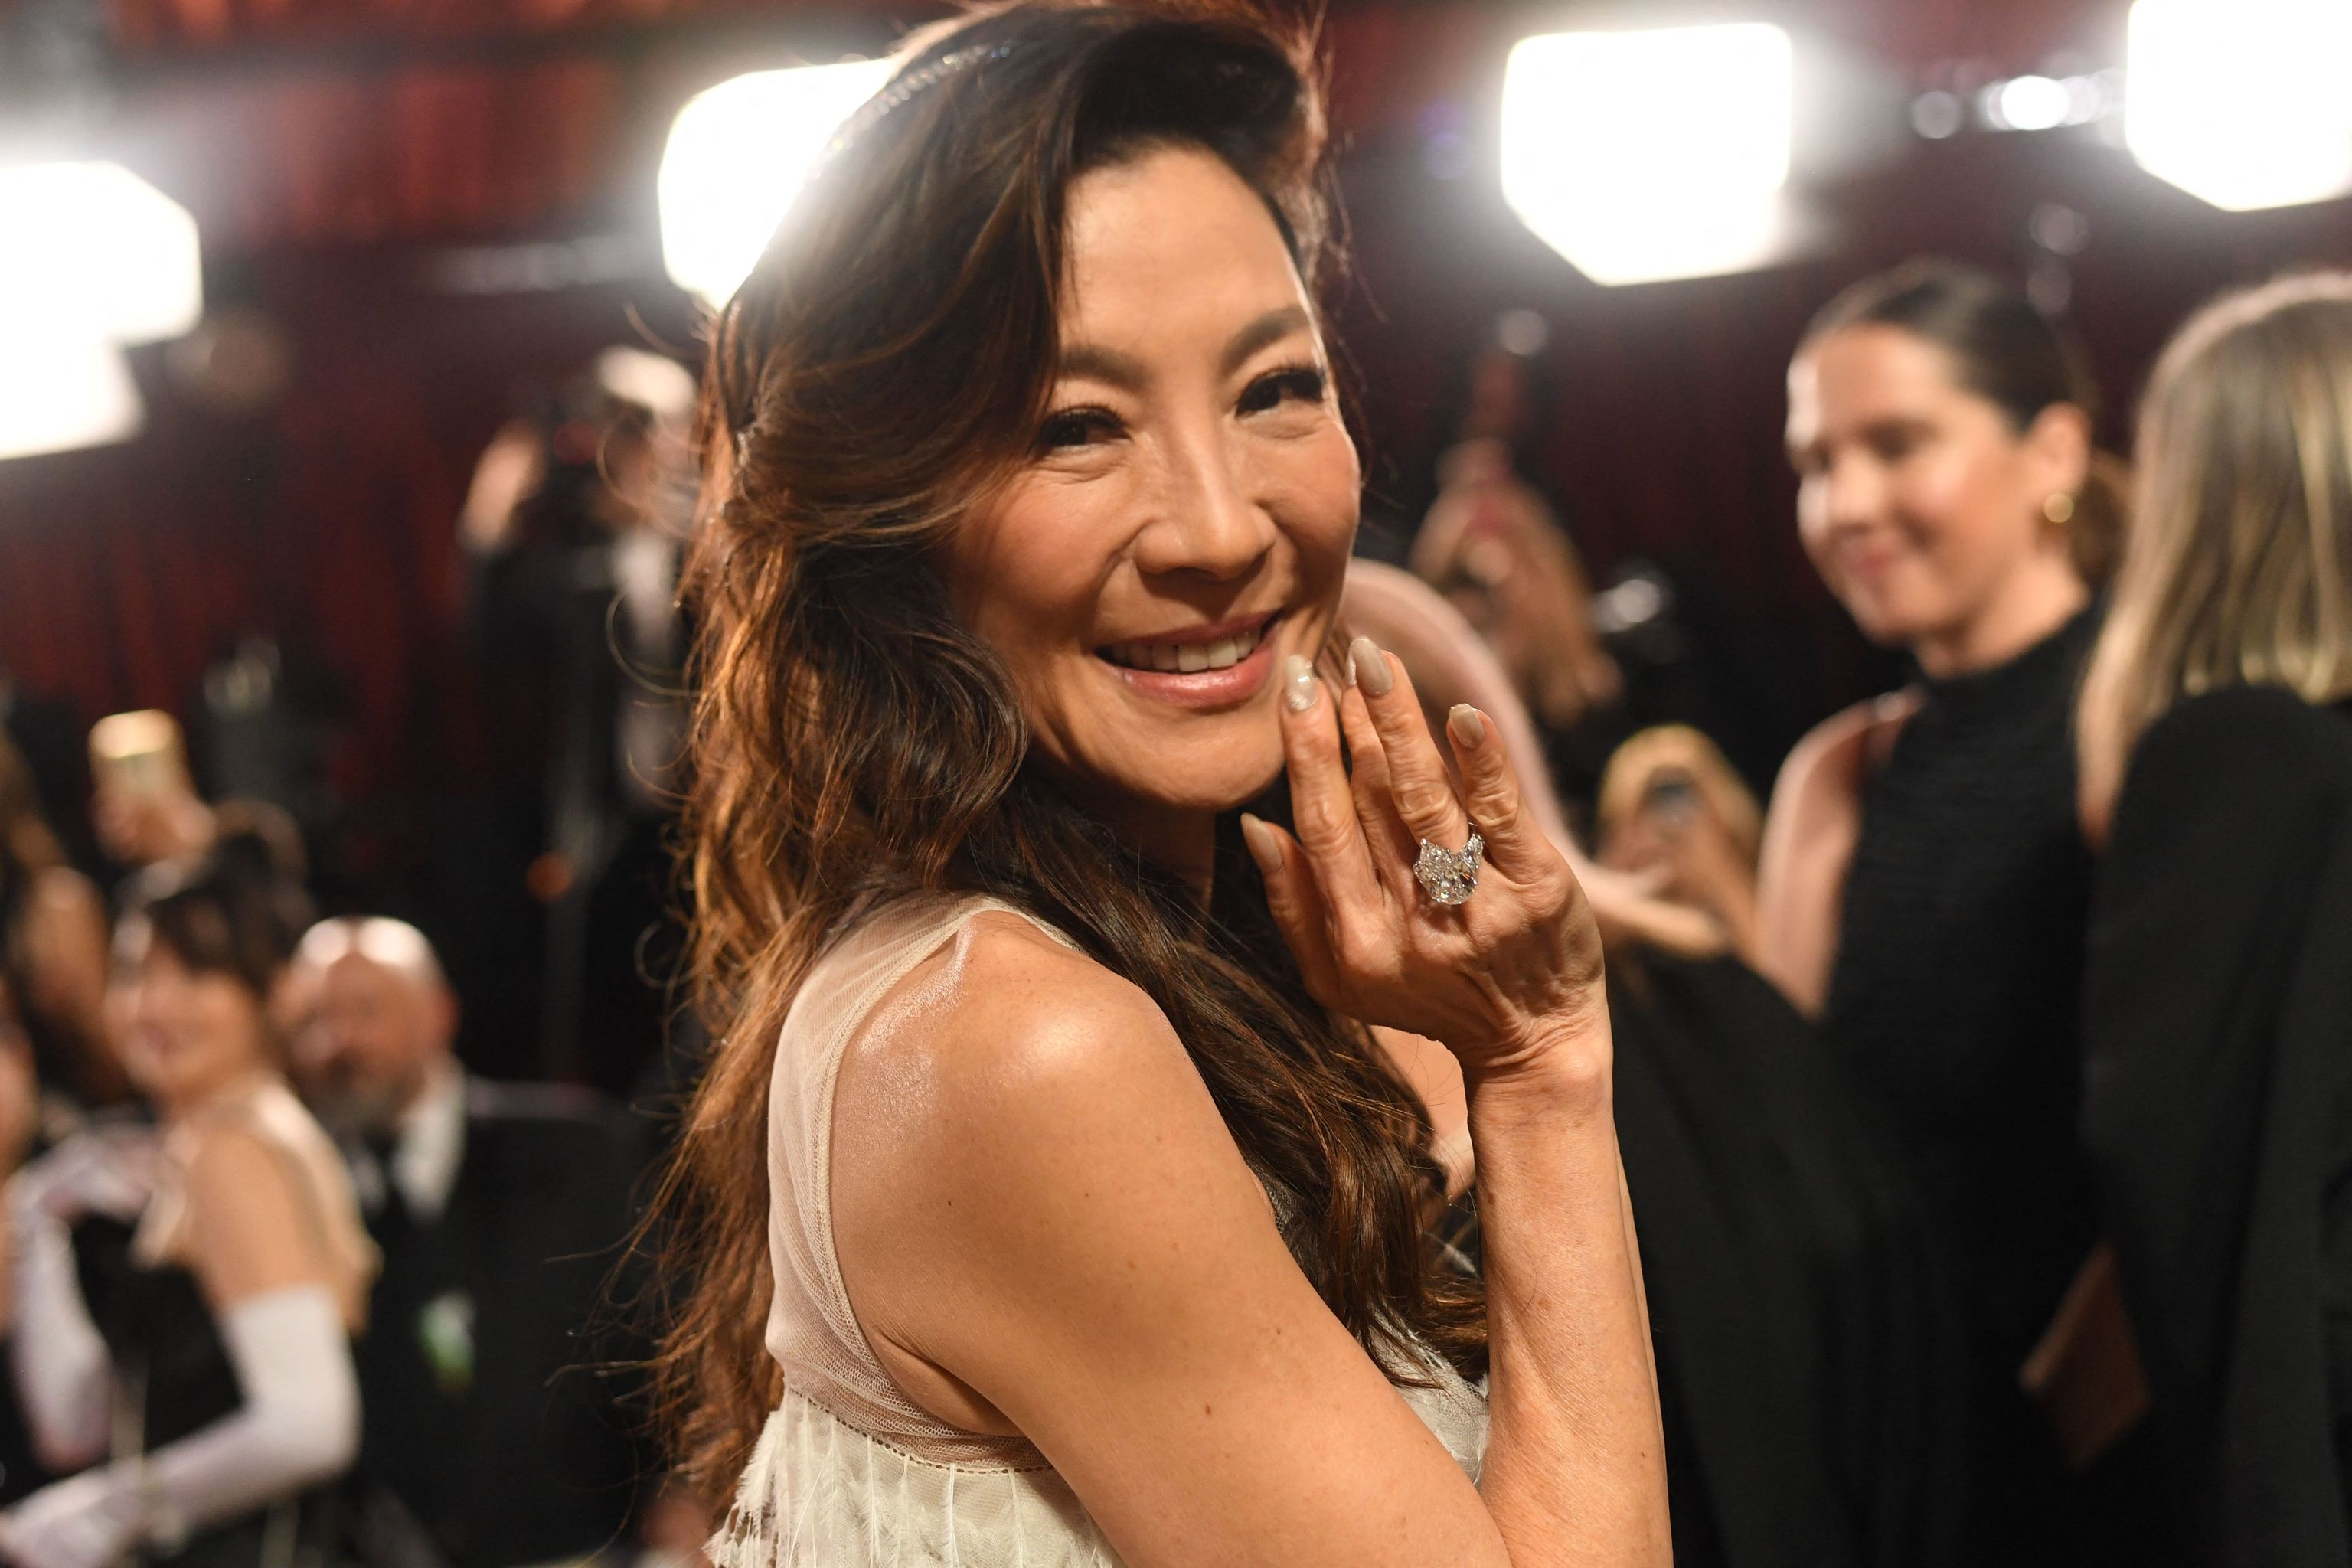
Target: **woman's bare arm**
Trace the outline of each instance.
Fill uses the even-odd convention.
[[[1843,888],[1860,832],[1863,791],[1872,772],[1918,703],[1916,692],[1899,692],[1844,710],[1815,728],[1792,750],[1778,777],[1765,821],[1759,867],[1756,913],[1757,967],[1801,1013],[1817,1018],[1823,1008],[1838,946]]]
[[[848,1053],[838,1081],[834,1120],[833,1208],[836,1251],[861,1329],[899,1385],[933,1414],[969,1429],[1024,1434],[1043,1450],[1134,1568],[1381,1568],[1447,1563],[1476,1568],[1570,1558],[1513,1555],[1472,1483],[1316,1294],[1283,1244],[1269,1204],[1165,1016],[1136,988],[1006,916],[984,916],[908,980]]]
[[[1570,867],[1526,812],[1506,748],[1484,715],[1461,707],[1448,724],[1462,794],[1438,754],[1402,665],[1360,639],[1351,651],[1357,683],[1335,694],[1297,676],[1284,724],[1297,837],[1265,825],[1249,826],[1275,912],[1315,993],[1342,1012],[1443,1041],[1461,1062],[1477,1157],[1489,1322],[1491,1433],[1481,1491],[1514,1564],[1664,1564],[1671,1560],[1660,1418],[1638,1256],[1613,1130],[1611,1041],[1599,934]],[[1476,890],[1456,910],[1433,907],[1411,872],[1418,843],[1459,844],[1475,823],[1487,847]]]

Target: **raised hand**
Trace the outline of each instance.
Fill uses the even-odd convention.
[[[12,1184],[12,1199],[69,1224],[91,1213],[126,1221],[137,1217],[152,1195],[161,1152],[154,1133],[149,1129],[123,1126],[88,1131],[69,1138],[18,1172]]]
[[[1349,650],[1355,680],[1335,695],[1301,658],[1287,661],[1282,720],[1297,835],[1248,816],[1243,831],[1265,879],[1270,908],[1318,1000],[1353,1017],[1437,1038],[1457,1054],[1469,1084],[1538,1065],[1561,1066],[1552,1053],[1578,1052],[1577,1067],[1606,1070],[1608,1046],[1601,943],[1588,903],[1564,858],[1523,812],[1517,781],[1493,726],[1473,707],[1456,707],[1446,726],[1465,789],[1458,795],[1402,664],[1361,637]],[[1475,890],[1456,905],[1436,903],[1413,873],[1422,841],[1457,851],[1475,825],[1486,846]]]

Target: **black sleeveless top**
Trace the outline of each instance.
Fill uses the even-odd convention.
[[[1981,1370],[2010,1386],[2094,1239],[2093,1198],[2077,1129],[2080,1086],[2079,1002],[2093,864],[2078,826],[2071,717],[2077,679],[2098,623],[2095,605],[2004,666],[1925,685],[1925,704],[1902,728],[1888,762],[1864,790],[1862,827],[1844,891],[1842,932],[1823,1021],[1857,1079],[1884,1101],[1919,1184],[1955,1247]]]

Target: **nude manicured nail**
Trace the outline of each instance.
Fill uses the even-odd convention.
[[[1306,712],[1314,707],[1318,683],[1312,666],[1307,658],[1295,654],[1286,657],[1284,668],[1284,700],[1286,707],[1293,712]]]
[[[1350,663],[1355,674],[1357,684],[1371,697],[1387,696],[1393,684],[1392,674],[1381,651],[1370,638],[1360,636],[1350,644]]]
[[[1241,831],[1245,846],[1264,876],[1271,877],[1279,873],[1282,864],[1280,849],[1266,825],[1252,814],[1244,813],[1239,818]]]
[[[1485,732],[1485,722],[1479,711],[1469,703],[1455,705],[1449,712],[1448,730],[1457,744],[1465,748],[1475,748],[1482,742]]]

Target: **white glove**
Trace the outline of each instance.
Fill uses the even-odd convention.
[[[245,1402],[235,1414],[150,1454],[145,1460],[150,1529],[169,1534],[221,1524],[343,1473],[356,1457],[360,1440],[360,1400],[349,1339],[337,1302],[325,1284],[280,1289],[239,1300],[221,1314],[219,1325]]]
[[[14,1333],[11,1357],[16,1387],[38,1456],[52,1471],[69,1472],[89,1464],[105,1455],[110,1422],[111,1361],[82,1297],[74,1249],[67,1222],[47,1208],[33,1171],[27,1170],[8,1189],[9,1223],[14,1231],[16,1256],[12,1274]]]
[[[141,1511],[135,1477],[113,1467],[87,1472],[44,1488],[0,1517],[0,1552],[19,1568],[109,1568],[123,1558],[140,1539]]]
[[[173,1549],[189,1531],[232,1521],[343,1472],[357,1454],[360,1419],[357,1384],[341,1314],[325,1285],[308,1285],[270,1291],[235,1303],[218,1322],[244,1400],[237,1411],[140,1459],[127,1460],[53,1484],[0,1517],[0,1552],[20,1568],[108,1568],[133,1546],[148,1541]]]
[[[131,1125],[92,1130],[75,1135],[25,1167],[10,1184],[11,1204],[26,1205],[69,1225],[87,1215],[100,1215],[123,1221],[135,1220],[152,1197],[161,1153],[159,1139],[152,1130]]]

